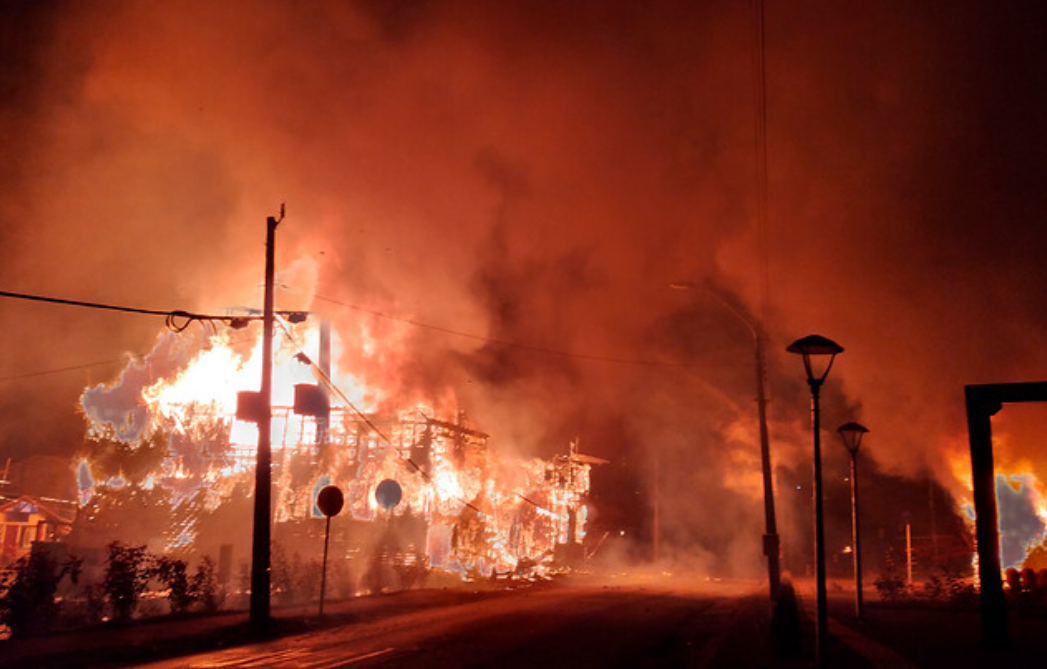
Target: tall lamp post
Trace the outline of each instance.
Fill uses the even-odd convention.
[[[818,335],[810,335],[792,343],[787,349],[788,352],[802,355],[805,370],[812,397],[811,409],[814,444],[813,465],[814,491],[816,579],[817,612],[816,625],[816,644],[815,649],[816,663],[820,662],[824,650],[827,631],[827,601],[825,567],[824,534],[824,517],[821,466],[819,393],[821,388],[831,368],[837,354],[843,352],[843,348],[828,338]]]
[[[772,603],[777,603],[780,585],[780,540],[777,529],[772,470],[767,419],[766,366],[766,358],[764,350],[764,333],[762,324],[743,307],[730,297],[728,293],[711,281],[706,281],[707,287],[735,316],[749,328],[753,339],[755,359],[756,397],[758,415],[765,518],[765,533],[763,539],[763,551],[767,558],[770,598]],[[689,281],[676,281],[669,285],[675,290],[691,290],[695,284]]]
[[[864,435],[870,431],[864,426],[855,422],[849,422],[836,429],[842,441],[850,456],[851,464],[851,469],[852,535],[853,562],[855,586],[855,615],[857,619],[862,619],[862,608],[863,600],[858,501],[857,474],[857,458],[860,445]]]

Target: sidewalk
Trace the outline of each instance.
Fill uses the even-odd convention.
[[[890,604],[882,603],[873,591],[865,594],[862,621],[855,618],[853,590],[848,591],[841,585],[831,583],[828,597],[829,637],[822,663],[823,667],[861,667],[901,669],[948,667],[956,669],[994,667],[1032,667],[1047,666],[1047,612],[1010,610],[1009,614],[1010,642],[1005,648],[989,648],[982,643],[981,620],[976,601],[969,607],[957,607],[942,603],[919,601]],[[814,580],[802,579],[795,583],[802,613],[809,624],[810,643],[813,647],[813,622],[817,616]]]

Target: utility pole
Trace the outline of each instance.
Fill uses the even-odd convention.
[[[758,419],[760,432],[761,464],[764,493],[765,529],[763,548],[768,562],[769,587],[771,602],[777,602],[780,584],[780,540],[777,530],[774,496],[773,479],[766,412],[767,400],[765,388],[766,384],[766,361],[763,343],[764,339],[760,322],[752,325],[754,334],[756,363]]]
[[[753,316],[726,291],[710,279],[706,284],[711,292],[740,320],[747,325],[753,338],[755,361],[756,395],[759,428],[761,463],[764,496],[765,530],[763,537],[763,550],[768,562],[769,593],[772,604],[777,602],[780,588],[780,539],[777,529],[773,478],[767,418],[766,367],[766,358],[764,345],[765,337],[762,322]]]
[[[764,0],[755,0],[753,17],[754,61],[754,74],[755,140],[754,144],[757,176],[757,226],[759,266],[760,319],[751,319],[739,314],[753,329],[756,360],[758,414],[759,421],[765,513],[765,533],[763,539],[763,549],[768,562],[769,586],[771,602],[777,604],[780,584],[780,538],[777,532],[773,480],[766,413],[766,359],[764,351],[764,326],[768,317],[769,284],[768,237],[768,180],[767,147],[766,66]]]
[[[652,562],[657,564],[660,558],[660,456],[658,450],[655,451],[654,474],[653,508],[652,547]]]
[[[265,631],[270,621],[270,575],[271,520],[271,406],[273,341],[274,327],[274,284],[275,230],[284,217],[284,208],[281,204],[280,218],[267,217],[267,227],[263,331],[262,372],[258,426],[259,433],[255,477],[255,494],[252,555],[250,608],[250,624],[253,631],[259,632]]]

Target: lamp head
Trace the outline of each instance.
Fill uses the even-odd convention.
[[[788,352],[802,355],[808,382],[813,385],[820,385],[828,375],[837,354],[841,353],[844,349],[833,341],[820,335],[810,335],[792,343],[787,349]],[[824,363],[824,369],[818,361],[827,359]]]
[[[857,455],[863,436],[870,431],[866,427],[856,422],[849,422],[836,429],[846,449],[850,452],[852,456]]]

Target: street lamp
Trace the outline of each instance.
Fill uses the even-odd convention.
[[[844,446],[850,455],[851,469],[852,533],[853,563],[856,594],[855,595],[855,615],[858,619],[862,618],[862,605],[863,599],[859,523],[857,481],[857,458],[862,438],[869,430],[861,424],[854,422],[848,422],[837,429]]]
[[[761,322],[740,305],[724,290],[712,281],[706,281],[707,287],[735,316],[749,328],[753,339],[755,359],[756,392],[764,499],[765,523],[765,533],[763,539],[763,551],[767,559],[770,596],[772,603],[777,603],[780,587],[780,541],[777,529],[768,428],[766,413],[767,404],[766,383],[766,358],[764,350],[764,332]],[[692,290],[696,285],[689,281],[676,281],[669,285],[675,290]]]
[[[829,339],[819,335],[810,335],[792,343],[787,349],[788,352],[802,355],[805,370],[812,397],[811,410],[814,441],[813,471],[814,483],[815,535],[817,618],[816,623],[816,662],[820,661],[824,648],[827,629],[827,604],[824,545],[824,519],[821,466],[819,393],[837,355],[844,350],[841,346]]]

